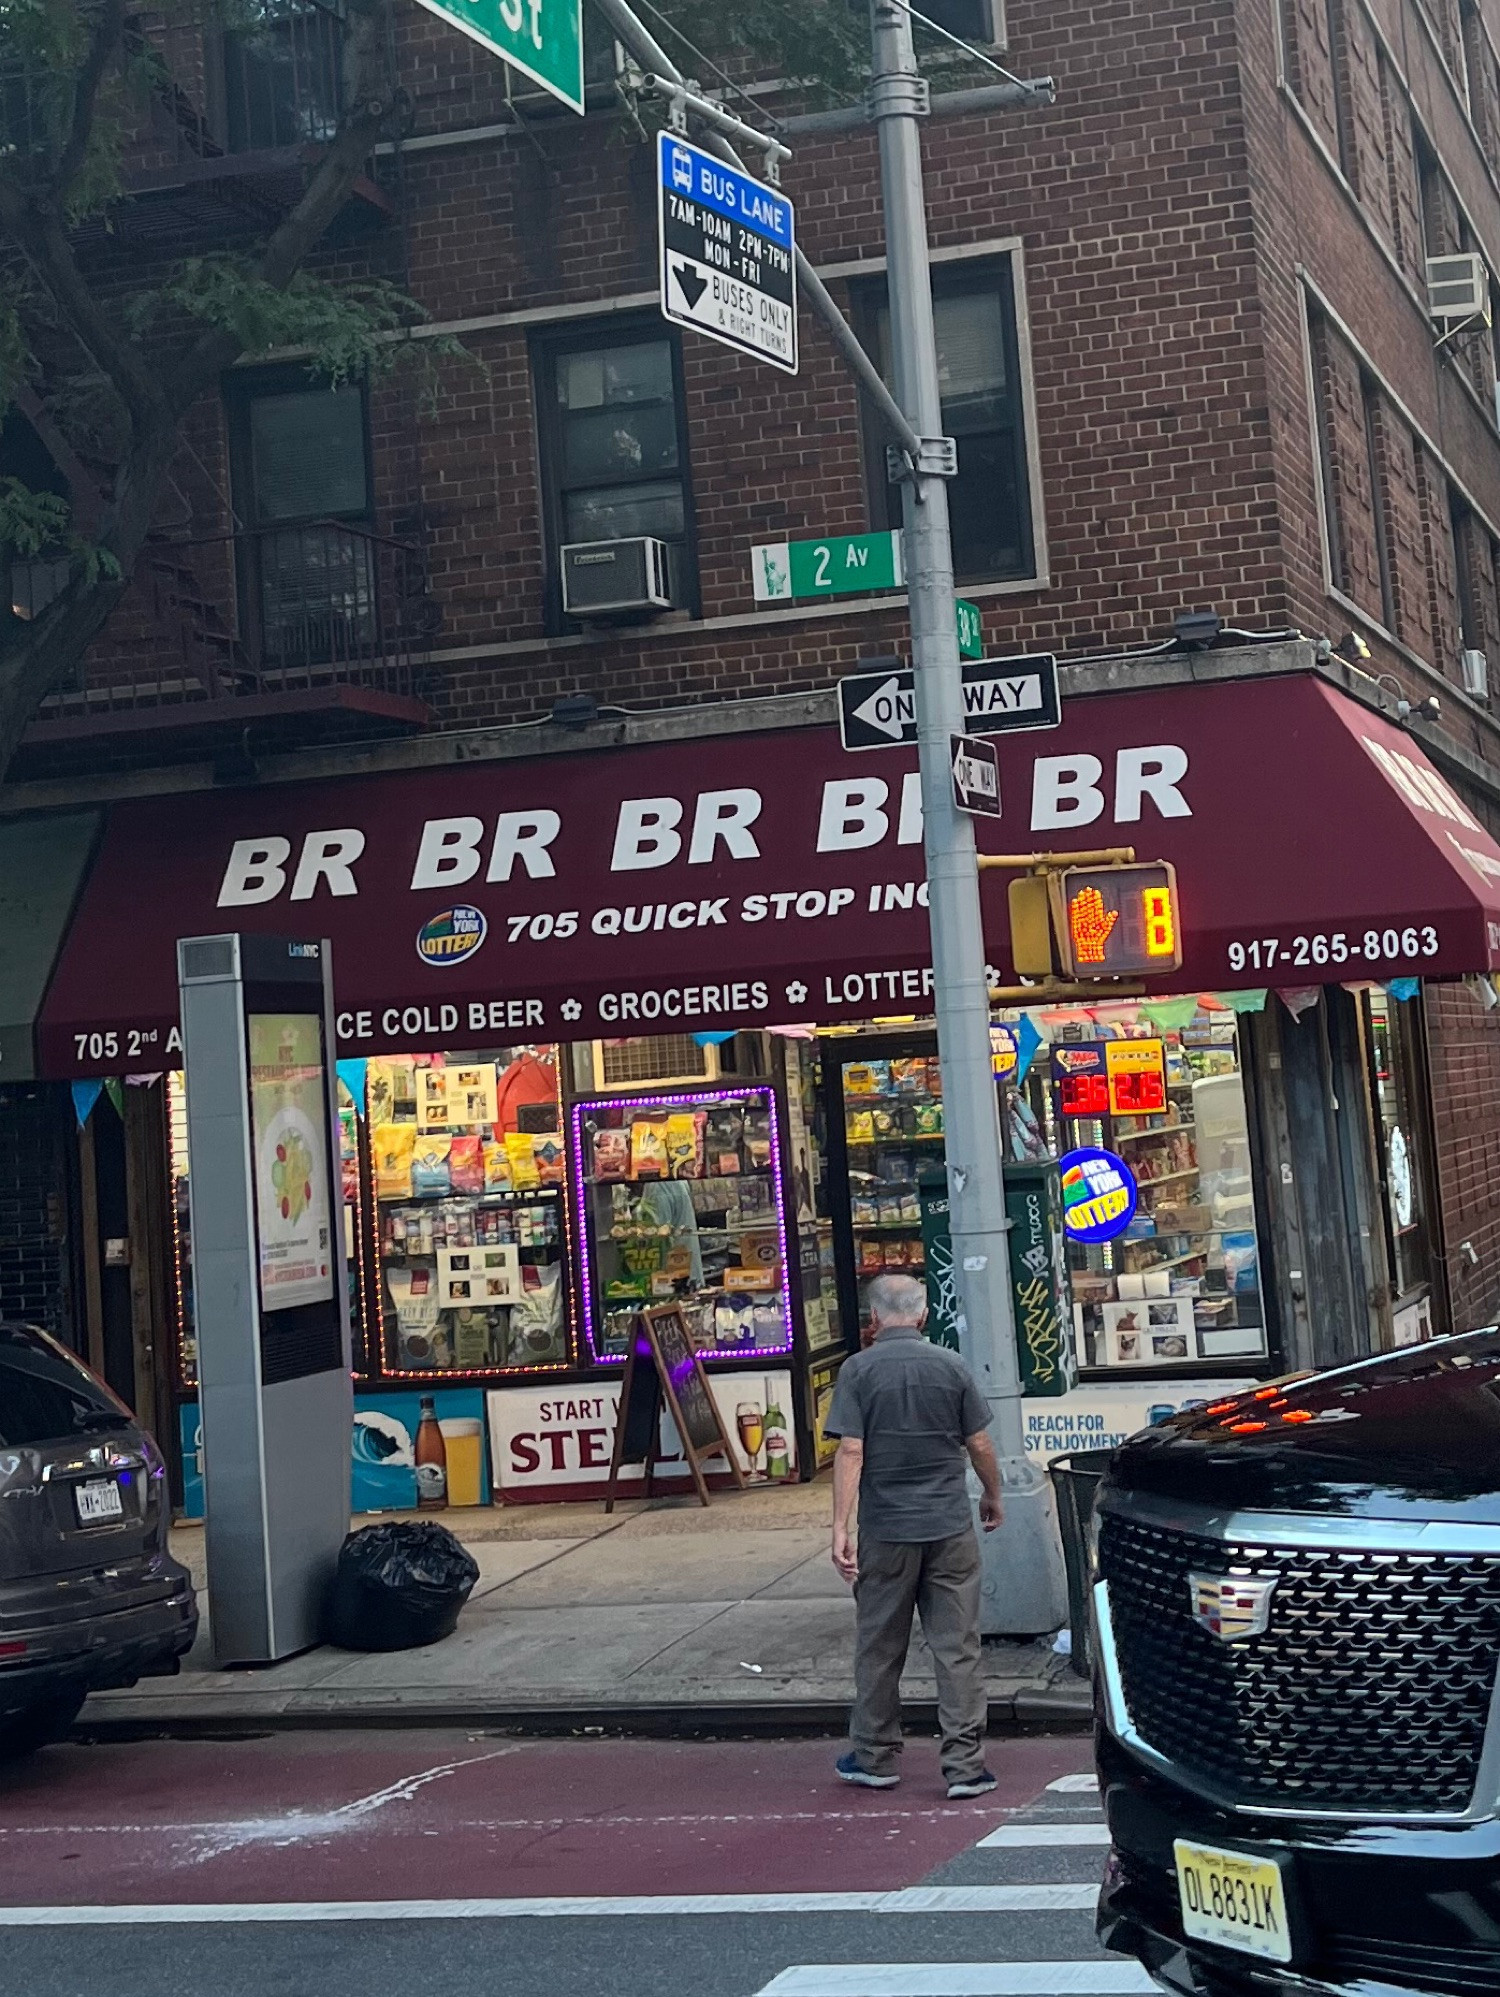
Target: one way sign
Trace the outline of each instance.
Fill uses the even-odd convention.
[[[1061,718],[1057,669],[1054,655],[1034,655],[1018,659],[965,661],[962,667],[965,725],[972,734],[984,736],[1058,726]],[[885,670],[849,676],[838,683],[842,746],[849,752],[914,744],[917,738],[914,674],[911,668],[894,664]]]
[[[954,801],[958,809],[970,814],[1000,818],[1001,806],[998,753],[992,741],[964,735],[951,735],[950,740],[952,781]]]

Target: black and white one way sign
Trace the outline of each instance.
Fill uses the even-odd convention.
[[[1039,654],[1016,659],[964,661],[962,666],[964,719],[968,733],[982,736],[1058,726],[1060,722],[1060,697],[1055,656]],[[838,683],[842,745],[849,751],[894,747],[914,743],[917,738],[914,674],[911,667],[894,666],[882,671],[848,676]]]
[[[664,317],[796,374],[798,358],[793,207],[777,190],[726,165],[671,131],[659,133],[660,295]]]

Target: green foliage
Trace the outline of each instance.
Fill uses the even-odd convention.
[[[161,291],[137,295],[126,308],[134,338],[147,341],[165,306],[235,335],[249,360],[289,353],[306,357],[308,367],[335,387],[355,378],[384,375],[413,362],[422,370],[423,402],[436,397],[435,363],[443,358],[473,359],[448,336],[415,341],[406,336],[428,316],[418,303],[385,280],[333,283],[303,270],[282,290],[258,278],[243,260],[223,253],[185,261]]]
[[[660,37],[685,74],[699,72],[682,37],[736,79],[797,79],[810,99],[821,102],[847,102],[861,95],[869,69],[869,30],[867,10],[846,0],[736,0],[732,7],[723,0],[654,0],[641,11],[654,31],[665,21],[670,28]],[[712,69],[697,76],[705,86],[714,82]]]
[[[57,549],[67,536],[72,511],[65,500],[52,493],[34,491],[14,476],[0,477],[0,546],[24,558],[32,558]]]

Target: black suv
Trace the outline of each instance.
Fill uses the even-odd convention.
[[[67,1730],[89,1691],[128,1685],[140,1677],[174,1672],[195,1638],[198,1616],[190,1576],[166,1549],[171,1517],[163,1460],[155,1444],[121,1402],[70,1351],[36,1328],[0,1322],[0,1759],[22,1753]]]
[[[1095,1593],[1100,1782],[1113,1845],[1099,1909],[1106,1946],[1137,1957],[1167,1988],[1197,1997],[1388,1997],[1401,1993],[1498,1997],[1500,1966],[1500,1333],[1492,1328],[1220,1401],[1134,1439],[1117,1454],[1098,1495]]]

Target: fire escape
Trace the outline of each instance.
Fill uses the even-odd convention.
[[[216,753],[253,739],[257,747],[419,730],[432,718],[416,689],[415,665],[437,628],[421,541],[375,532],[369,521],[314,518],[212,534],[167,529],[148,541],[126,594],[75,683],[48,698],[24,739],[23,762],[40,770],[91,759],[89,748],[132,756]],[[136,55],[152,57],[151,107],[124,178],[127,198],[76,232],[79,259],[102,272],[133,259],[166,260],[251,240],[272,230],[295,204],[340,118],[344,22],[337,0],[249,0],[195,19],[180,13],[139,15],[130,26]],[[360,176],[328,241],[350,243],[389,224],[393,204],[371,174]],[[44,562],[12,565],[12,600],[18,615],[36,614],[56,587],[57,566]]]

